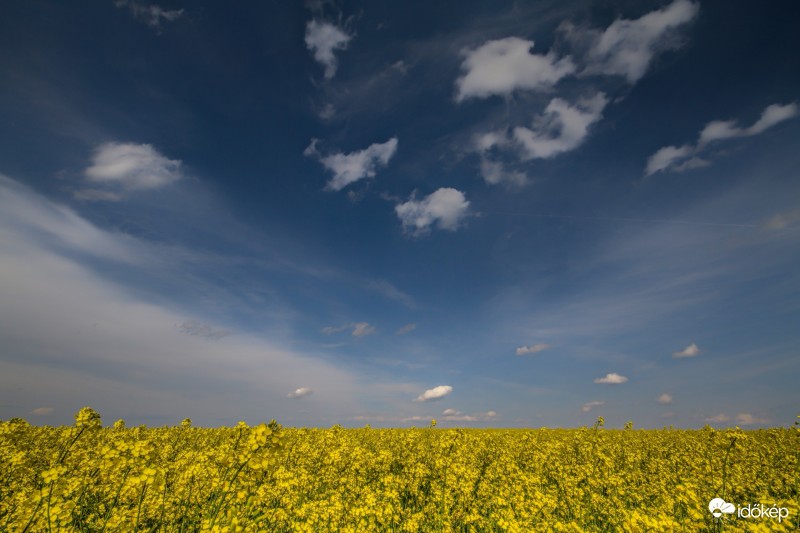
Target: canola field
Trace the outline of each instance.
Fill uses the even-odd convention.
[[[426,531],[489,532],[512,531],[790,531],[798,529],[800,431],[798,427],[761,430],[663,430],[605,430],[601,419],[592,427],[564,430],[540,429],[487,430],[422,428],[418,429],[285,429],[275,423],[212,429],[196,428],[187,420],[179,427],[126,427],[122,421],[103,428],[99,414],[84,407],[72,427],[34,427],[19,419],[0,423],[0,531],[186,531],[309,532]],[[739,510],[711,513],[708,503],[716,497],[735,504]],[[749,515],[739,516],[746,503]]]

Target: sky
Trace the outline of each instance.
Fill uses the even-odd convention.
[[[731,2],[722,0],[473,2],[184,2],[136,0],[58,2],[11,0],[0,11],[0,420],[18,416],[40,425],[68,424],[84,404],[99,410],[105,423],[173,425],[188,417],[197,425],[216,426],[276,419],[285,426],[408,427],[438,422],[440,427],[581,427],[603,416],[608,427],[730,427],[789,426],[800,412],[800,64],[800,5],[790,2]]]

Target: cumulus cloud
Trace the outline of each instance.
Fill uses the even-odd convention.
[[[453,391],[453,387],[448,385],[441,385],[425,391],[418,396],[415,400],[417,402],[425,402],[429,401],[438,400],[448,395]]]
[[[339,326],[329,326],[322,329],[322,332],[326,334],[330,334],[342,332],[346,330],[351,330],[351,335],[354,337],[362,337],[376,332],[376,328],[368,323],[366,322],[360,322],[356,323],[352,323]]]
[[[516,349],[516,355],[521,356],[525,355],[534,354],[548,349],[552,346],[550,344],[542,343],[538,343],[531,346],[521,346]]]
[[[617,373],[609,373],[605,376],[600,378],[596,378],[593,382],[600,384],[621,384],[627,382],[628,378]]]
[[[596,407],[598,407],[602,406],[606,403],[602,401],[593,401],[585,403],[581,408],[581,411],[585,413],[589,412]]]
[[[55,408],[51,407],[38,407],[40,408],[33,409],[30,413],[30,414],[38,416],[45,416],[53,413]]]
[[[188,321],[183,323],[179,327],[180,331],[190,335],[212,340],[218,340],[232,334],[230,331],[223,329],[214,327],[206,324],[202,324],[195,321]]]
[[[730,417],[724,414],[717,414],[719,415],[712,416],[704,419],[704,421],[708,422],[717,423],[722,423],[730,421]]]
[[[421,200],[410,199],[406,202],[396,205],[395,212],[400,219],[404,228],[416,234],[423,234],[436,224],[441,229],[455,231],[467,213],[469,202],[461,191],[451,188],[441,188]]]
[[[738,413],[735,419],[737,424],[742,425],[753,425],[766,424],[770,421],[767,419],[757,417],[749,413]]]
[[[305,41],[308,50],[312,52],[315,60],[324,66],[324,77],[330,80],[335,74],[338,67],[338,61],[334,52],[346,49],[353,36],[349,34],[341,28],[327,21],[310,20],[306,26]]]
[[[697,356],[700,352],[699,347],[695,343],[691,343],[682,350],[671,353],[673,358],[684,358],[693,357]]]
[[[590,126],[599,120],[608,101],[605,94],[601,92],[590,98],[580,100],[573,106],[561,98],[553,98],[545,109],[543,114],[535,118],[532,129],[521,127],[514,128],[513,136],[521,151],[524,160],[538,158],[545,159],[553,157],[561,153],[573,150],[582,144],[589,131]]]
[[[317,140],[313,139],[311,143],[304,151],[304,155],[318,157],[323,166],[334,174],[333,178],[326,183],[326,190],[338,191],[350,184],[365,178],[375,177],[378,168],[387,166],[389,161],[396,152],[398,144],[398,137],[394,137],[383,143],[374,143],[365,149],[347,154],[337,153],[321,156],[316,148]]]
[[[666,393],[662,393],[657,399],[658,403],[666,405],[667,404],[671,404],[673,400],[673,398],[670,394]]]
[[[656,55],[664,51],[676,48],[681,44],[675,37],[675,31],[695,18],[699,10],[698,4],[685,0],[676,0],[661,10],[652,11],[637,19],[617,19],[605,30],[579,28],[570,23],[563,23],[560,29],[565,36],[576,48],[585,50],[586,67],[581,74],[619,75],[624,77],[632,85],[644,76]]]
[[[399,335],[403,335],[408,333],[416,329],[416,324],[412,323],[410,323],[403,326],[397,330],[396,334]]]
[[[785,105],[773,104],[766,107],[759,118],[750,126],[745,128],[738,126],[737,120],[717,120],[709,122],[700,132],[697,144],[686,144],[680,147],[668,146],[661,148],[648,158],[645,170],[645,176],[649,176],[658,172],[680,172],[710,165],[709,161],[701,157],[702,153],[707,150],[710,144],[730,139],[748,137],[757,135],[782,122],[798,116],[798,107],[796,103],[791,103]]]
[[[308,387],[300,387],[291,392],[287,394],[287,397],[294,399],[301,398],[309,395],[313,393],[312,389]]]
[[[461,66],[464,73],[456,82],[457,91],[456,101],[462,101],[468,98],[484,98],[494,95],[507,95],[517,90],[546,90],[552,88],[559,80],[575,71],[575,67],[570,57],[558,58],[552,51],[546,55],[531,54],[534,42],[516,37],[509,37],[503,39],[488,41],[476,49],[461,51],[465,58]]]
[[[184,9],[174,10],[167,10],[155,4],[146,5],[136,0],[116,0],[115,5],[119,8],[127,8],[133,16],[152,28],[159,30],[162,21],[170,22],[178,19],[182,17],[184,13]]]
[[[121,191],[129,191],[161,188],[182,179],[181,161],[169,159],[161,154],[149,144],[143,144],[110,142],[98,146],[92,155],[91,164],[84,172],[87,180],[97,186],[110,187],[114,192],[107,192],[94,190],[80,191],[76,195],[85,199],[108,200],[119,198]]]

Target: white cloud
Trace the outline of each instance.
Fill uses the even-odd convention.
[[[723,423],[729,421],[730,421],[730,417],[724,414],[720,414],[704,419],[704,421],[708,422],[719,423]]]
[[[92,183],[126,191],[152,189],[160,188],[182,179],[181,161],[168,159],[148,144],[122,143],[110,142],[100,145],[95,151],[91,160],[91,165],[85,171],[86,178]],[[86,199],[114,199],[113,196],[102,197],[102,191],[85,191],[76,193],[79,197],[82,193]]]
[[[542,343],[538,343],[531,346],[521,346],[516,349],[516,355],[521,356],[530,354],[534,354],[548,349],[552,346],[550,344]]]
[[[713,121],[707,124],[701,132],[698,141],[698,146],[702,147],[711,142],[723,140],[731,138],[752,136],[757,135],[782,122],[798,115],[798,107],[794,102],[786,105],[774,104],[766,107],[757,121],[747,128],[739,128],[735,120],[721,121]]]
[[[754,425],[765,424],[769,423],[769,419],[759,418],[749,413],[738,413],[735,419],[737,424],[742,425]]]
[[[403,335],[408,333],[416,329],[416,324],[412,323],[410,323],[403,326],[397,330],[396,334],[399,335]]]
[[[666,405],[667,404],[671,404],[673,400],[673,398],[670,394],[666,393],[662,393],[657,399],[658,403]]]
[[[370,178],[375,176],[378,167],[385,167],[396,151],[398,144],[398,139],[394,137],[383,143],[374,143],[365,149],[348,154],[336,153],[321,157],[316,147],[317,140],[313,138],[311,144],[304,150],[304,156],[317,156],[325,168],[333,172],[334,176],[326,185],[327,190],[339,191],[348,185],[364,178]]]
[[[588,134],[589,127],[602,118],[602,112],[608,102],[604,93],[598,93],[594,97],[580,100],[574,107],[561,98],[555,98],[550,101],[543,114],[535,118],[532,129],[517,126],[513,131],[513,137],[521,149],[523,159],[541,158],[545,159],[578,148]]]
[[[53,413],[55,408],[51,407],[38,407],[40,408],[33,409],[30,413],[30,414],[38,416],[45,416]]]
[[[338,50],[342,50],[346,49],[348,44],[353,37],[347,33],[342,29],[331,23],[324,21],[310,20],[306,26],[305,39],[306,46],[313,54],[315,60],[324,66],[324,75],[326,79],[331,79],[335,74],[338,67],[338,62],[334,52]]]
[[[425,402],[433,400],[437,400],[442,398],[448,395],[453,391],[453,387],[448,385],[441,385],[425,391],[418,396],[415,400],[417,402]]]
[[[709,122],[700,132],[696,145],[687,144],[680,147],[670,146],[661,148],[648,158],[644,176],[649,176],[657,172],[664,172],[671,171],[678,172],[710,165],[709,161],[698,156],[707,148],[709,144],[730,139],[748,137],[757,135],[782,122],[798,115],[798,106],[794,103],[784,105],[773,104],[766,107],[758,120],[749,127],[745,128],[739,127],[736,120],[718,120]]]
[[[698,4],[685,0],[677,0],[660,10],[653,11],[635,20],[617,19],[604,31],[579,28],[567,23],[561,27],[569,41],[576,45],[588,46],[586,74],[619,75],[625,77],[628,82],[633,84],[645,75],[654,57],[660,52],[678,47],[679,41],[674,38],[673,31],[694,19],[699,11]]]
[[[291,392],[287,394],[287,397],[294,399],[301,398],[309,395],[313,393],[312,389],[308,387],[300,387]]]
[[[647,176],[651,175],[656,172],[662,171],[675,165],[679,162],[688,159],[694,152],[693,146],[685,145],[680,147],[670,146],[663,147],[648,158],[645,174]]]
[[[495,419],[498,415],[495,411],[489,411],[470,415],[462,413],[455,409],[449,408],[442,411],[442,419],[446,421],[469,422],[486,421]]]
[[[456,101],[462,101],[468,98],[484,98],[494,95],[507,95],[516,90],[547,90],[564,77],[574,72],[575,68],[570,57],[558,59],[552,51],[546,55],[531,54],[535,42],[515,37],[509,37],[503,39],[488,41],[476,49],[462,51],[465,58],[461,66],[466,73],[456,81],[457,90]]]
[[[442,229],[453,231],[457,229],[462,219],[466,216],[469,204],[462,192],[452,188],[441,188],[419,201],[411,199],[404,203],[395,206],[395,212],[400,219],[404,228],[413,230],[414,233],[419,234],[425,233],[429,228],[435,224]]]
[[[607,375],[601,378],[596,378],[593,382],[600,384],[621,384],[627,382],[628,378],[617,373],[608,373]]]
[[[671,353],[673,358],[684,358],[693,357],[697,356],[700,352],[699,347],[695,343],[691,343],[691,344],[687,346],[682,350]]]
[[[602,401],[592,401],[586,403],[581,407],[581,411],[585,413],[590,412],[593,408],[602,406],[606,403]]]
[[[184,9],[174,10],[167,10],[155,4],[148,5],[144,5],[136,0],[116,0],[115,5],[119,8],[127,7],[133,16],[146,24],[152,28],[159,29],[162,20],[170,22],[182,17],[184,13]]]

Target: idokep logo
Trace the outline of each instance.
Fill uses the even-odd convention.
[[[776,505],[768,506],[763,506],[759,503],[751,504],[737,508],[733,503],[726,502],[721,498],[714,498],[709,503],[709,510],[715,518],[719,518],[726,514],[735,514],[739,518],[755,519],[766,518],[778,519],[779,523],[790,514],[787,507],[777,507]]]
[[[722,498],[713,498],[709,503],[709,510],[715,518],[720,518],[724,514],[730,514],[735,513],[736,509],[732,503],[725,502]]]

